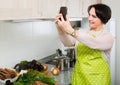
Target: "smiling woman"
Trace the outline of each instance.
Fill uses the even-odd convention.
[[[89,28],[87,29],[80,29],[75,31],[72,27],[70,23],[69,18],[70,17],[66,16],[66,21],[64,20],[62,15],[59,12],[57,15],[55,19],[55,21],[58,31],[59,36],[61,41],[64,45],[69,47],[71,46],[75,46],[76,60],[74,68],[72,72],[72,76],[71,83],[73,85],[110,85],[111,81],[110,74],[110,69],[107,61],[106,58],[109,58],[110,53],[113,45],[114,39],[113,35],[109,32],[104,30],[104,29],[103,25],[107,23],[111,17],[111,11],[110,7],[105,4],[99,3],[101,4],[94,4],[89,6],[88,8],[88,12],[89,16],[88,15]],[[61,20],[58,19],[61,18]]]

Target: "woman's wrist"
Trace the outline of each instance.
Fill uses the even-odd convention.
[[[76,31],[78,30],[73,29],[72,32],[66,33],[68,34],[72,36],[72,37],[76,37]]]
[[[74,29],[74,30],[71,34],[71,36],[76,37],[76,31],[78,31]]]

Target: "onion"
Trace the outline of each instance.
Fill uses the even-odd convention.
[[[57,67],[53,67],[51,70],[51,73],[54,75],[59,75],[60,71]]]
[[[46,64],[42,64],[43,68],[43,71],[47,71],[48,67]]]

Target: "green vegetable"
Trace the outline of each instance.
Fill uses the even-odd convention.
[[[31,70],[26,73],[22,73],[24,74],[20,76],[18,80],[19,81],[14,82],[14,85],[30,85],[30,83],[34,82],[36,78],[37,74],[34,73],[34,70]]]
[[[25,65],[29,64],[28,63],[28,61],[26,60],[22,61],[21,60],[20,64]]]
[[[45,83],[47,83],[51,85],[54,85],[55,83],[55,79],[54,78],[46,77],[45,78],[44,73],[40,72],[39,71],[38,78],[35,79],[38,80],[39,80]]]
[[[46,83],[50,85],[54,85],[55,83],[55,79],[53,78],[46,77],[44,76],[44,72],[40,72],[35,70],[30,69],[27,73],[23,73],[15,83],[14,81],[14,85],[30,85],[31,83],[36,81],[37,80],[41,81],[42,82]]]
[[[12,85],[26,85],[24,83],[20,82],[16,82]]]

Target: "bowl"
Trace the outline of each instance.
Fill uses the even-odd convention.
[[[10,80],[10,82],[13,82],[17,80],[18,78],[18,76],[15,77],[11,79],[7,79],[1,80],[0,78],[0,82],[3,84],[5,84],[7,80]]]
[[[6,77],[2,79],[1,77],[0,79],[0,83],[5,84],[7,80],[10,80],[8,81],[13,82],[17,80],[19,76],[19,73],[16,72],[15,69],[9,68],[0,68],[0,74],[5,76]],[[8,74],[9,74],[9,75],[8,76]]]

